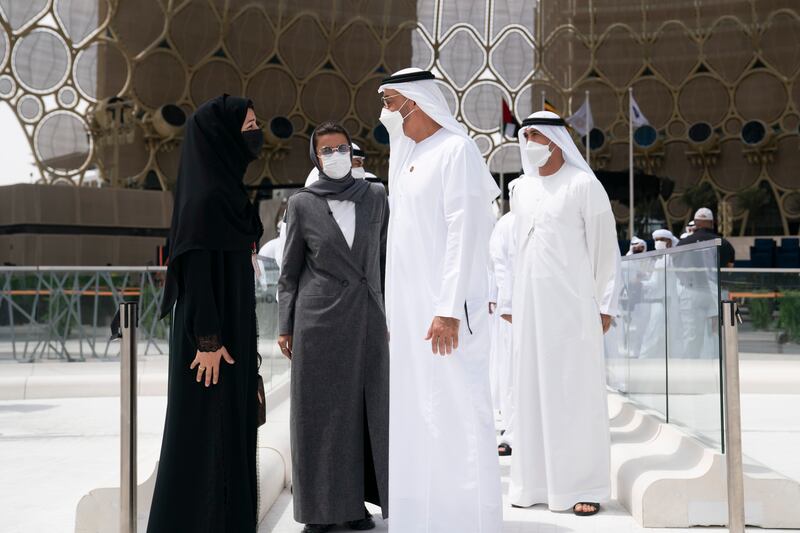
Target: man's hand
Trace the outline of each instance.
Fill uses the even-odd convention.
[[[284,356],[291,360],[292,356],[293,336],[291,335],[279,335],[278,340],[278,344]]]
[[[432,352],[443,356],[451,354],[453,350],[458,348],[458,334],[460,321],[456,318],[435,316],[424,340],[431,340]]]
[[[501,315],[501,318],[505,320],[509,323],[513,323],[512,320],[512,314],[505,314]]]
[[[604,314],[600,314],[604,335],[610,329],[612,318],[610,315]]]
[[[205,386],[208,387],[213,383],[215,385],[219,382],[220,368],[220,358],[224,359],[229,364],[234,364],[234,360],[224,346],[214,352],[205,352],[197,351],[196,356],[189,367],[192,371],[197,367],[196,381],[199,383],[203,380],[203,375],[205,372]]]
[[[489,302],[488,307],[489,315],[494,314],[494,310],[495,310],[497,305],[496,302]]]

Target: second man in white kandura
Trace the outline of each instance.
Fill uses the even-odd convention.
[[[388,529],[393,533],[499,533],[502,527],[501,488],[489,382],[488,245],[494,219],[490,204],[500,194],[474,141],[454,118],[432,74],[418,69],[404,69],[384,81],[379,90],[383,95],[384,109],[380,117],[390,136],[389,187],[391,191],[386,273],[386,305],[390,336],[390,438],[389,495],[392,514]]]
[[[615,221],[606,192],[580,154],[559,116],[540,110],[524,121],[518,136],[524,171],[514,190],[515,229],[517,248],[514,259],[513,340],[516,369],[514,386],[515,406],[514,450],[511,471],[510,502],[519,508],[545,503],[554,511],[572,510],[577,515],[595,514],[610,496],[610,437],[605,384],[603,335],[617,311],[620,277]]]

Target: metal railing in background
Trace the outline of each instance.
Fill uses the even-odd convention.
[[[140,354],[153,358],[166,355],[169,351],[170,315],[161,321],[158,316],[163,296],[164,267],[0,267],[0,362],[16,361],[21,363],[91,361],[119,361],[120,349],[111,343],[107,331],[122,302],[135,301],[139,309],[139,325],[137,336]],[[278,268],[274,260],[260,257],[262,276],[255,284],[258,333],[258,350],[262,358],[261,372],[268,390],[276,379],[288,371],[289,363],[277,347],[278,312],[277,297]]]
[[[134,300],[138,302],[140,310],[141,339],[145,354],[166,354],[169,330],[169,322],[159,320],[159,310],[163,294],[161,282],[166,269],[161,267],[0,267],[0,358],[26,362],[48,359],[75,361],[116,357],[117,353],[110,352],[111,345],[107,333],[109,323],[122,302]]]
[[[791,359],[800,356],[800,269],[722,268],[720,274],[720,282],[724,298],[736,301],[742,314],[743,322],[739,332],[739,349],[747,360]]]

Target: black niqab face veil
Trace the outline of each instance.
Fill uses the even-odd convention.
[[[249,250],[261,237],[263,230],[256,208],[250,201],[243,184],[243,178],[248,165],[255,158],[241,131],[250,104],[250,100],[225,94],[203,103],[186,123],[169,236],[169,261],[164,298],[161,309],[162,317],[169,313],[177,298],[177,273],[182,253],[195,249],[216,250]]]

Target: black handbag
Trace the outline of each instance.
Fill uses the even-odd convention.
[[[259,371],[257,374],[257,388],[256,392],[257,400],[257,414],[258,428],[266,423],[266,403],[264,381]],[[260,369],[262,358],[258,353],[258,368]]]

